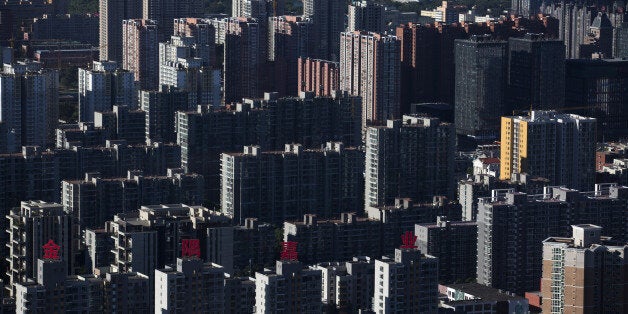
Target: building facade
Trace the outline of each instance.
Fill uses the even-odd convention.
[[[177,312],[198,313],[225,312],[225,294],[224,283],[225,271],[220,265],[205,263],[198,257],[183,257],[176,260],[176,268],[168,266],[162,269],[155,270],[155,289],[154,287],[155,312],[161,312],[172,313]]]
[[[306,268],[299,261],[277,261],[275,270],[267,269],[261,272],[255,273],[256,296],[255,309],[254,313],[261,314],[284,312],[287,313],[303,313],[312,314],[322,312],[321,289],[321,271],[317,269]]]
[[[123,20],[132,19],[137,19],[142,17],[142,2],[131,0],[104,0],[99,2],[99,22],[100,60],[122,61],[123,49]]]
[[[280,95],[287,95],[296,96],[297,94],[298,59],[310,56],[310,52],[313,48],[313,25],[311,21],[305,20],[299,16],[280,16],[269,18],[268,60],[274,62],[275,70],[277,74],[273,90],[277,91]]]
[[[226,21],[226,31],[224,43],[224,65],[223,69],[224,93],[224,103],[238,102],[245,98],[257,98],[262,96],[261,82],[260,80],[262,68],[266,54],[263,50],[264,44],[260,42],[264,36],[261,36],[262,29],[257,21],[251,18],[231,18]]]
[[[596,119],[570,114],[563,114],[552,111],[531,111],[529,116],[518,116],[502,117],[500,160],[500,179],[505,180],[511,179],[513,174],[524,173],[547,178],[552,184],[561,185],[576,189],[585,190],[590,189],[594,183],[595,163],[595,147]]]
[[[455,47],[455,114],[456,129],[457,133],[482,139],[496,139],[499,135],[499,117],[509,113],[505,93],[507,86],[507,42],[492,39],[490,35],[485,36],[473,36],[467,40],[455,40]]]
[[[439,262],[439,283],[447,283],[464,282],[475,277],[476,273],[477,243],[477,226],[476,222],[448,221],[445,216],[440,216],[435,223],[415,225],[415,233],[417,237],[417,246],[420,251],[438,258]]]
[[[542,275],[542,268],[539,262],[542,258],[542,241],[553,234],[569,236],[569,224],[591,223],[602,226],[613,239],[626,242],[625,220],[628,192],[628,188],[614,185],[597,185],[596,190],[586,193],[559,187],[548,187],[542,195],[531,195],[507,190],[490,197],[480,199],[477,218],[478,230],[478,247],[477,283],[516,293],[527,291],[535,291],[539,289],[539,279]]]
[[[346,31],[350,32],[359,31],[364,31],[368,32],[381,33],[385,31],[385,8],[383,5],[366,0],[356,1],[349,4],[348,9],[348,23]]]
[[[139,89],[145,89],[152,90],[157,89],[159,80],[158,67],[154,66],[158,63],[159,53],[158,46],[159,40],[157,23],[152,20],[131,19],[127,20],[123,20],[122,33],[122,69],[133,72]]]
[[[363,130],[368,125],[378,125],[389,119],[396,119],[400,117],[400,42],[394,35],[382,35],[374,33],[356,31],[341,33],[340,38],[340,89],[362,98],[362,120]]]
[[[63,207],[59,204],[36,201],[23,201],[19,210],[13,210],[5,217],[9,220],[6,232],[9,234],[9,254],[7,258],[9,265],[7,272],[9,282],[6,288],[11,296],[15,296],[17,283],[26,282],[28,278],[38,278],[39,272],[36,262],[44,256],[43,246],[51,239],[60,247],[59,258],[64,264],[66,273],[72,271],[73,255],[72,247],[73,243],[70,216],[64,212]]]
[[[177,111],[187,111],[195,107],[190,107],[189,101],[189,93],[167,85],[162,85],[158,91],[141,90],[138,95],[140,108],[146,113],[145,128],[146,139],[152,142],[163,142],[172,143],[176,142],[175,116]]]
[[[326,217],[363,207],[360,196],[363,184],[361,177],[363,152],[353,147],[346,147],[340,142],[329,142],[324,149],[304,149],[300,144],[286,144],[284,151],[262,152],[259,146],[245,146],[243,153],[223,153],[221,159],[221,206],[223,213],[233,216],[235,221],[241,224],[244,217],[255,217],[271,223],[281,223],[285,220],[298,218],[307,213]]]
[[[422,254],[418,249],[396,249],[394,258],[385,257],[375,260],[375,289],[373,297],[373,311],[377,313],[388,313],[392,312],[405,313],[438,313],[438,259],[432,256]]]
[[[605,244],[604,237],[600,236],[603,230],[600,226],[586,224],[572,225],[573,237],[550,237],[543,241],[543,276],[541,280],[541,292],[543,296],[542,307],[544,313],[562,313],[578,311],[586,312],[595,311],[610,311],[621,312],[626,310],[626,292],[628,288],[628,281],[626,277],[628,266],[626,259],[628,245],[613,245]]]
[[[41,64],[34,62],[20,62],[12,65],[5,64],[0,77],[0,131],[2,131],[0,143],[0,152],[19,152],[22,146],[30,146],[35,145],[49,148],[54,142],[54,136],[58,121],[58,105],[59,73],[54,70],[42,69]]]
[[[508,48],[508,59],[509,64],[508,71],[508,97],[512,102],[512,110],[522,110],[526,109],[547,110],[564,107],[565,73],[565,64],[564,43],[560,40],[547,38],[539,34],[527,34],[522,38],[509,37]]]
[[[339,85],[339,63],[325,60],[306,58],[299,58],[297,61],[298,74],[297,83],[297,89],[298,93],[305,92],[312,92],[317,96],[332,96],[332,91],[336,91],[340,90]]]
[[[406,197],[421,201],[430,199],[434,196],[443,195],[453,199],[454,191],[452,179],[455,134],[452,125],[447,123],[441,123],[438,119],[405,115],[402,120],[388,120],[387,126],[369,127],[366,134],[365,193],[365,204],[367,208],[392,204],[397,197]]]
[[[318,36],[315,37],[315,46],[318,51],[312,56],[317,58],[334,61],[340,60],[340,47],[338,39],[340,33],[344,31],[344,23],[347,12],[347,4],[341,1],[327,0],[305,0],[303,3],[303,16],[308,19],[312,20],[315,29],[314,33]]]
[[[628,61],[617,59],[600,59],[588,60],[577,59],[566,61],[566,78],[565,103],[576,108],[568,111],[590,117],[596,118],[598,122],[597,139],[604,141],[615,140],[628,135],[628,113],[624,109],[628,102],[628,90],[625,86],[628,79]]]
[[[95,61],[91,69],[79,69],[79,121],[86,122],[94,122],[94,112],[112,111],[114,105],[127,105],[132,106],[138,103],[134,81],[134,73],[119,69],[118,63],[111,61]]]

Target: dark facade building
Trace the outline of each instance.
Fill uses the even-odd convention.
[[[243,224],[243,217],[254,217],[278,225],[284,221],[296,219],[304,214],[315,214],[325,218],[362,207],[361,193],[364,185],[362,176],[364,152],[354,147],[345,147],[341,142],[328,142],[323,149],[305,149],[299,144],[286,144],[284,151],[261,151],[260,146],[245,146],[242,153],[222,153],[221,158],[221,208],[223,213],[233,217],[236,223]]]
[[[419,224],[415,225],[415,234],[418,238],[416,243],[420,251],[438,258],[439,260],[439,282],[443,283],[464,282],[476,277],[477,242],[476,244],[477,233],[477,224],[473,221],[449,221],[443,216],[438,216],[436,223]]]
[[[537,14],[539,12],[542,1],[538,0],[511,0],[511,13],[517,15],[521,15],[527,17]]]
[[[598,127],[597,133],[598,139],[609,140],[619,139],[628,135],[628,60],[614,59],[598,59],[594,60],[566,60],[566,76],[565,103],[575,108],[569,111],[597,119]]]
[[[159,91],[153,91],[141,90],[138,95],[140,108],[146,113],[146,120],[145,127],[146,139],[152,142],[165,142],[172,143],[176,142],[175,123],[176,112],[180,110],[183,111],[188,111],[188,93],[177,89],[173,87],[162,85]]]
[[[269,21],[269,46],[268,59],[274,62],[276,77],[273,90],[278,92],[282,96],[286,95],[293,96],[297,96],[298,78],[298,59],[302,57],[308,57],[313,46],[313,24],[308,20],[304,20],[298,16],[282,16],[278,17],[271,17]]]
[[[127,177],[115,178],[103,178],[97,173],[86,173],[84,180],[68,180],[61,183],[62,204],[66,212],[71,213],[75,221],[79,223],[81,229],[101,227],[116,214],[137,210],[143,204],[178,204],[201,205],[203,200],[203,177],[196,174],[184,174],[182,169],[168,169],[168,174],[164,176],[143,176],[141,171],[129,171]]]
[[[100,45],[100,60],[118,61],[122,61],[123,41],[123,20],[141,18],[142,14],[142,1],[130,0],[101,0],[100,5],[99,18],[100,16],[99,28],[100,32],[99,37]]]
[[[614,55],[618,58],[628,58],[628,23],[624,22],[618,27],[617,32],[617,41],[615,45],[616,51],[616,55]]]
[[[265,46],[260,41],[261,36],[260,33],[262,30],[256,20],[249,18],[230,18],[226,23],[225,37],[224,42],[224,67],[223,71],[224,79],[224,103],[238,102],[245,98],[256,98],[262,96],[260,76],[266,53],[261,48]]]
[[[339,39],[340,33],[344,31],[344,22],[348,7],[346,3],[342,1],[332,0],[305,0],[303,3],[303,16],[312,20],[314,27],[314,34],[317,35],[314,42],[318,51],[313,57],[334,61],[339,61],[340,55],[340,43]]]
[[[388,120],[385,126],[369,127],[366,131],[365,194],[365,208],[389,205],[398,197],[407,197],[420,201],[428,200],[438,195],[444,195],[453,199],[454,192],[453,179],[453,168],[455,149],[455,135],[453,125],[448,123],[441,123],[439,119],[404,115],[401,120]]]
[[[457,133],[482,139],[496,139],[499,133],[500,116],[507,114],[509,110],[505,96],[507,80],[507,42],[495,40],[489,35],[483,36],[473,36],[468,40],[456,40],[455,55],[455,62],[456,72],[455,105],[456,129]]]
[[[560,108],[564,106],[565,72],[565,50],[563,41],[546,38],[541,34],[528,34],[521,38],[509,38],[509,44],[508,99],[512,100],[512,108],[519,110],[532,108],[538,110],[546,110]]]
[[[199,173],[205,176],[209,199],[216,202],[219,198],[220,154],[224,152],[240,152],[245,145],[258,145],[263,149],[270,150],[283,149],[286,143],[301,143],[305,148],[319,147],[327,141],[341,141],[348,146],[359,146],[361,142],[360,128],[361,104],[359,98],[340,93],[335,94],[331,97],[314,97],[313,93],[302,93],[300,97],[277,98],[274,94],[267,93],[264,100],[248,100],[243,104],[238,104],[233,108],[209,109],[201,107],[199,111],[178,112],[176,121],[177,133],[177,142],[182,148],[181,166],[188,171]]]
[[[167,40],[173,34],[174,26],[173,20],[177,18],[186,17],[195,17],[201,15],[203,10],[201,1],[191,0],[143,0],[137,2],[140,2],[142,6],[142,18],[144,19],[156,21],[159,26],[160,40]]]
[[[420,25],[420,24],[409,23],[397,27],[396,34],[400,41],[401,49],[401,109],[402,113],[410,113],[410,103],[421,102],[435,101],[439,98],[437,88],[438,82],[438,61],[440,56],[437,49],[440,37],[438,30],[434,27]]]
[[[494,193],[493,197],[481,198],[479,202],[477,222],[478,229],[477,246],[478,250],[477,283],[516,293],[539,290],[539,280],[542,275],[543,240],[555,234],[567,237],[571,235],[570,225],[588,222],[602,226],[607,234],[616,241],[625,242],[627,229],[625,224],[628,202],[628,188],[614,185],[596,185],[595,191],[582,193],[578,191],[561,187],[547,187],[544,193],[539,195],[530,195],[509,190]]]
[[[465,39],[469,37],[467,32],[463,26],[458,23],[449,24],[439,23],[434,26],[438,29],[439,35],[439,39],[437,47],[439,56],[438,65],[439,73],[436,78],[438,83],[436,88],[438,97],[437,100],[443,102],[451,104],[455,104],[456,73],[455,42],[459,39]]]
[[[28,35],[28,39],[39,40],[59,39],[86,43],[96,47],[99,45],[99,17],[94,14],[76,14],[68,15],[46,15],[32,20],[31,32]]]

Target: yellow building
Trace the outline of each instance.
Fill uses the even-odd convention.
[[[571,188],[588,190],[592,187],[594,180],[595,152],[595,135],[596,119],[571,114],[563,114],[552,111],[531,111],[529,116],[513,116],[501,118],[500,180],[511,180],[513,174],[524,173],[549,179],[552,184],[566,185]]]

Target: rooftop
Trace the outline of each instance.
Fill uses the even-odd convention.
[[[487,301],[494,301],[498,302],[520,300],[525,300],[524,298],[516,295],[507,293],[503,291],[490,287],[476,283],[467,283],[463,284],[455,284],[447,285],[446,287],[466,293],[474,296],[482,300]]]

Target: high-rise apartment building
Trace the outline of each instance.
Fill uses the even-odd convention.
[[[457,133],[482,139],[496,139],[499,134],[499,117],[509,113],[505,93],[507,86],[507,42],[492,39],[490,35],[474,36],[467,40],[455,40],[455,117],[456,129]]]
[[[106,138],[106,134],[104,129],[94,127],[94,123],[86,122],[81,122],[74,124],[69,123],[60,125],[56,130],[56,143],[55,147],[59,149],[66,148],[73,146],[86,146],[84,147],[104,145]]]
[[[340,33],[344,31],[345,27],[344,23],[347,10],[347,6],[346,2],[333,0],[305,0],[303,3],[303,16],[313,21],[315,32],[315,46],[319,51],[312,56],[317,58],[334,61],[338,61],[340,57],[340,44],[339,39]]]
[[[446,283],[465,282],[476,277],[477,240],[477,224],[473,221],[449,221],[443,216],[438,216],[436,223],[422,224],[415,225],[415,234],[418,238],[416,243],[420,251],[438,258],[439,262],[439,283]]]
[[[6,259],[10,262],[7,271],[9,282],[6,288],[11,296],[15,296],[16,284],[24,282],[29,278],[38,278],[39,271],[36,261],[45,255],[42,246],[52,240],[59,246],[59,259],[64,262],[66,272],[71,272],[74,259],[72,248],[73,244],[72,235],[72,224],[70,215],[64,212],[62,204],[48,203],[40,201],[23,201],[19,210],[11,210],[6,217],[9,221],[6,231],[9,235],[9,254]]]
[[[224,67],[223,71],[224,91],[224,103],[238,102],[245,98],[258,98],[262,96],[261,81],[260,82],[262,66],[264,62],[266,54],[261,47],[266,46],[261,43],[263,36],[260,36],[262,29],[256,19],[239,17],[241,18],[231,18],[227,20],[224,47]]]
[[[358,31],[362,31],[380,33],[384,32],[385,28],[385,7],[379,3],[375,3],[370,0],[353,1],[348,7],[348,23],[346,31],[351,32]]]
[[[617,34],[615,45],[616,53],[613,55],[617,58],[624,58],[628,57],[628,22],[624,22],[620,24],[622,25],[618,25],[616,30]]]
[[[627,232],[625,224],[627,210],[628,188],[624,187],[597,185],[594,192],[581,192],[559,187],[548,187],[541,195],[529,195],[511,190],[500,191],[491,197],[479,198],[477,222],[478,228],[477,246],[478,252],[477,283],[516,293],[522,293],[526,291],[537,291],[539,287],[539,279],[542,275],[542,241],[552,235],[569,236],[570,232],[569,228],[570,224],[580,224],[588,222],[602,226],[615,241],[625,242]]]
[[[476,174],[458,182],[458,190],[457,188],[458,202],[462,208],[462,220],[467,221],[475,221],[477,215],[478,199],[482,197],[488,197],[492,195],[493,191],[497,191],[505,189],[514,189],[517,191],[532,194],[542,194],[544,187],[551,185],[551,182],[546,178],[524,174],[519,174],[508,180],[499,180],[497,176],[486,174]],[[499,158],[486,158],[495,160],[498,168],[499,166]]]
[[[79,121],[86,122],[94,122],[94,112],[112,111],[114,105],[123,105],[134,106],[137,102],[134,73],[119,69],[117,61],[94,61],[91,69],[79,68]]]
[[[355,31],[357,32],[345,32],[340,35],[341,48],[340,63],[340,88],[352,95],[362,97],[363,108],[362,113],[363,117],[362,121],[363,129],[368,125],[377,125],[388,119],[396,119],[400,117],[400,42],[395,36]]]
[[[403,313],[438,313],[438,259],[432,256],[424,254],[417,249],[403,249],[395,249],[394,259],[386,256],[375,260],[375,285],[372,310],[377,313],[388,313],[392,312]]]
[[[146,139],[152,142],[166,142],[171,143],[176,142],[175,116],[177,111],[187,111],[195,107],[189,107],[188,96],[188,92],[182,91],[170,86],[162,85],[158,91],[141,90],[138,95],[140,108],[146,113],[145,129]]]
[[[545,177],[553,184],[566,186],[573,189],[587,190],[591,188],[594,182],[596,141],[595,143],[596,119],[570,114],[562,114],[551,111],[531,111],[529,116],[518,116],[502,117],[500,160],[500,179],[505,180],[511,179],[513,174],[520,173]]]
[[[155,311],[159,312],[216,313],[221,313],[225,312],[225,298],[224,280],[225,272],[222,266],[214,264],[209,264],[205,263],[199,257],[178,257],[176,261],[176,266],[166,266],[164,269],[155,269],[155,285],[154,289]]]
[[[218,264],[224,267],[226,273],[242,273],[247,270],[262,269],[274,265],[276,256],[277,246],[275,230],[275,226],[269,223],[259,222],[258,218],[246,218],[243,225],[229,226],[218,226],[206,228],[208,236],[205,247],[207,252],[206,261]]]
[[[362,207],[362,200],[359,196],[362,192],[363,182],[361,177],[363,152],[353,147],[345,147],[341,142],[328,142],[324,149],[305,149],[299,144],[286,144],[284,151],[275,151],[263,152],[259,146],[244,146],[244,153],[223,153],[221,159],[221,204],[222,212],[233,217],[234,221],[241,224],[246,217],[256,217],[262,221],[279,224],[288,219],[295,219],[307,213],[327,217]]]
[[[181,256],[181,239],[199,239],[202,243],[205,232],[204,228],[211,224],[226,224],[230,222],[230,218],[200,206],[190,206],[182,204],[173,204],[169,205],[160,205],[142,206],[139,210],[115,215],[113,221],[107,222],[106,229],[114,240],[112,252],[114,252],[112,269],[119,272],[134,271],[142,271],[152,276],[154,270],[176,263],[176,259]],[[201,259],[208,252],[201,251]]]
[[[6,183],[0,191],[0,207],[5,208],[20,207],[19,201],[32,199],[43,200],[49,202],[60,202],[61,180],[78,180],[84,178],[85,174],[99,172],[104,178],[126,177],[129,170],[140,170],[144,176],[165,176],[169,168],[179,168],[181,159],[181,149],[178,145],[172,144],[154,143],[150,145],[129,145],[124,141],[107,141],[105,146],[93,147],[77,146],[71,145],[64,149],[45,150],[36,146],[25,146],[20,153],[0,154],[0,180]]]
[[[154,307],[153,299],[154,295],[150,292],[153,286],[153,278],[141,273],[135,272],[129,272],[109,271],[103,275],[104,283],[103,293],[104,295],[104,312],[108,313],[117,312],[132,312],[149,313],[153,311]]]
[[[112,110],[100,111],[94,112],[94,124],[95,128],[103,130],[105,138],[112,140],[122,140],[131,145],[142,145],[146,143],[145,128],[146,112],[134,106],[120,105],[114,105]]]
[[[599,38],[600,33],[601,19],[598,20],[596,30],[592,29],[592,22],[596,19],[597,9],[595,6],[590,6],[584,3],[572,2],[556,3],[544,6],[545,12],[558,20],[559,28],[558,39],[563,40],[565,45],[565,55],[566,59],[591,58],[591,53],[600,51],[600,47],[596,42]],[[610,22],[607,16],[604,17],[605,22],[602,41],[605,47],[604,56],[609,58],[613,56],[607,53],[611,46],[608,40],[612,40],[613,30],[608,28]],[[621,23],[619,21],[615,27],[619,27]],[[623,12],[618,15],[623,17]],[[597,39],[595,34],[597,32]]]
[[[457,63],[456,54],[456,39],[467,39],[469,35],[466,28],[462,24],[458,23],[450,24],[440,23],[435,25],[439,33],[439,38],[437,47],[438,61],[438,70],[439,74],[437,75],[438,85],[437,84],[438,101],[456,105],[456,99],[455,97],[457,84],[456,75],[456,67]],[[419,44],[429,50],[430,45]],[[424,51],[424,53],[429,54],[429,51]]]
[[[89,173],[85,175],[85,180],[63,180],[61,190],[62,204],[67,212],[84,228],[95,228],[104,226],[105,221],[112,219],[115,214],[133,211],[137,209],[143,204],[178,204],[201,205],[204,198],[203,179],[200,175],[183,173],[182,169],[168,169],[168,174],[164,176],[143,176],[141,171],[129,171],[128,176],[121,178],[103,178],[97,173]]]
[[[284,5],[284,1],[282,0],[275,1],[259,0],[234,0],[232,3],[232,7],[231,16],[235,18],[239,17],[254,18],[260,23],[266,23],[271,16],[278,16],[283,15]]]
[[[541,5],[542,1],[536,0],[511,0],[511,13],[513,14],[520,15],[524,17],[528,17],[533,16],[539,12]]]
[[[83,239],[84,246],[86,253],[86,262],[85,267],[88,272],[93,272],[97,269],[109,267],[113,261],[113,253],[110,251],[113,247],[113,240],[105,229],[100,228],[96,229],[85,228]]]
[[[216,38],[215,40],[216,32],[214,25],[204,19],[194,18],[179,18],[174,20],[174,36],[183,37],[192,37],[194,41],[193,49],[192,52],[195,57],[203,59],[204,66],[216,67]]]
[[[198,111],[177,111],[176,116],[177,144],[181,146],[181,167],[187,171],[204,175],[207,199],[212,200],[217,204],[220,197],[220,154],[226,151],[239,151],[241,147],[262,141],[265,137],[258,137],[253,126],[260,125],[262,110],[251,110],[250,106],[238,105],[235,110],[217,109],[199,107]]]
[[[550,237],[543,241],[543,276],[541,280],[541,292],[543,297],[542,308],[544,313],[559,314],[557,313],[626,312],[626,296],[628,289],[628,281],[626,277],[628,269],[628,262],[626,258],[628,251],[628,245],[610,245],[605,243],[606,237],[601,237],[604,228],[594,225],[586,224],[572,225],[573,233],[572,237]]]
[[[132,19],[137,19],[142,17],[142,2],[137,0],[101,0],[99,4],[100,32],[100,60],[122,61],[123,49],[123,20]]]
[[[255,278],[249,277],[234,277],[226,273],[225,278],[225,309],[227,313],[254,313],[255,307],[256,289]]]
[[[22,313],[45,312],[49,311],[56,312],[99,312],[103,311],[102,279],[94,277],[93,275],[77,276],[67,276],[67,268],[66,261],[60,260],[44,259],[37,259],[37,266],[39,272],[37,277],[21,283],[16,284],[16,313]]]
[[[280,16],[269,18],[268,60],[274,62],[275,70],[277,74],[273,90],[277,91],[281,96],[286,95],[297,96],[297,91],[298,59],[304,57],[308,57],[313,46],[313,25],[311,21],[305,20],[299,16]]]
[[[52,146],[54,142],[55,130],[58,123],[58,100],[59,78],[58,72],[54,70],[42,69],[40,63],[27,61],[10,65],[6,63],[0,76],[0,131],[2,131],[0,143],[0,152],[19,152],[22,146],[29,146],[33,145],[45,147]]]
[[[220,153],[225,152],[238,152],[246,145],[259,145],[262,149],[273,150],[283,149],[286,143],[299,143],[307,147],[319,147],[331,140],[340,140],[348,146],[357,146],[361,144],[360,129],[360,116],[361,104],[358,97],[349,96],[345,93],[332,93],[332,97],[314,97],[313,93],[303,93],[298,97],[278,98],[272,93],[267,93],[263,100],[247,100],[242,104],[238,104],[233,108],[210,108],[200,107],[198,111],[177,112],[177,142],[182,148],[181,166],[187,171],[202,174],[205,178],[208,199],[217,201],[220,197]]]
[[[433,196],[442,195],[453,198],[454,193],[453,178],[453,162],[455,151],[455,133],[451,124],[441,122],[437,119],[405,115],[402,120],[389,120],[386,126],[369,127],[366,131],[365,197],[365,204],[367,208],[393,204],[395,198],[402,197],[411,198],[418,201],[431,200]]]
[[[355,312],[361,309],[370,309],[374,290],[374,262],[370,257],[364,256],[360,256],[346,262],[329,262],[316,264],[313,268],[321,270],[322,274],[322,302],[328,306],[335,306],[338,310],[343,311]]]
[[[317,269],[307,268],[297,261],[276,261],[276,270],[265,269],[261,272],[256,272],[255,277],[256,293],[255,314],[266,314],[282,312],[287,313],[303,313],[312,314],[322,312],[321,289],[321,271]]]
[[[139,89],[153,90],[157,89],[159,81],[158,63],[159,53],[158,46],[159,40],[157,23],[152,20],[131,19],[127,20],[123,20],[122,33],[122,69],[133,72]]]
[[[202,15],[203,9],[203,5],[201,1],[193,0],[142,0],[140,4],[142,7],[142,18],[148,20],[155,20],[159,26],[160,40],[167,40],[173,33],[174,26],[173,21],[178,18],[187,17],[194,17]]]
[[[438,100],[438,75],[441,75],[441,71],[437,71],[439,65],[438,61],[441,56],[438,52],[440,35],[436,27],[411,23],[396,27],[396,36],[400,40],[401,52],[400,60],[401,62],[401,104],[403,113],[409,113],[409,108],[411,103],[419,102],[434,101]]]
[[[306,58],[299,58],[297,62],[298,73],[297,82],[297,92],[312,92],[317,96],[331,96],[333,91],[339,91],[339,63],[325,60]]]
[[[221,82],[220,77],[220,71],[211,67],[210,62],[209,45],[202,45],[195,37],[188,37],[172,36],[170,41],[159,43],[159,84],[175,87],[180,90],[188,92],[188,106],[193,108],[197,105],[205,105],[220,106],[221,102],[220,95]]]
[[[47,312],[83,312],[102,313],[129,312],[150,313],[153,306],[152,300],[153,294],[147,293],[152,286],[148,277],[140,273],[120,273],[97,269],[94,275],[66,276],[64,261],[46,260],[38,259],[38,266],[40,273],[37,278],[16,285],[16,305],[15,312],[20,313]]]
[[[510,37],[508,44],[509,49],[508,64],[508,98],[512,103],[512,109],[519,110],[532,108],[538,110],[546,110],[563,107],[565,95],[565,59],[564,44],[561,40],[546,38],[541,34],[527,34],[521,38]]]
[[[565,103],[578,109],[568,111],[590,117],[596,118],[598,126],[597,139],[606,141],[628,137],[628,111],[624,109],[628,104],[628,90],[624,87],[628,82],[628,60],[620,59],[596,59],[590,60],[580,59],[566,60]]]
[[[454,217],[456,212],[459,212],[460,207],[450,203],[445,203],[443,199],[436,198],[428,203],[414,203],[409,199],[397,199],[394,205],[374,208],[369,212],[367,217],[363,217],[353,212],[346,212],[332,218],[324,218],[318,219],[316,215],[306,214],[301,221],[284,221],[284,241],[293,241],[298,243],[299,258],[302,262],[310,264],[331,261],[346,261],[351,259],[355,256],[380,256],[394,253],[394,249],[402,244],[399,234],[415,229],[415,224],[436,222],[436,216],[447,215]]]

